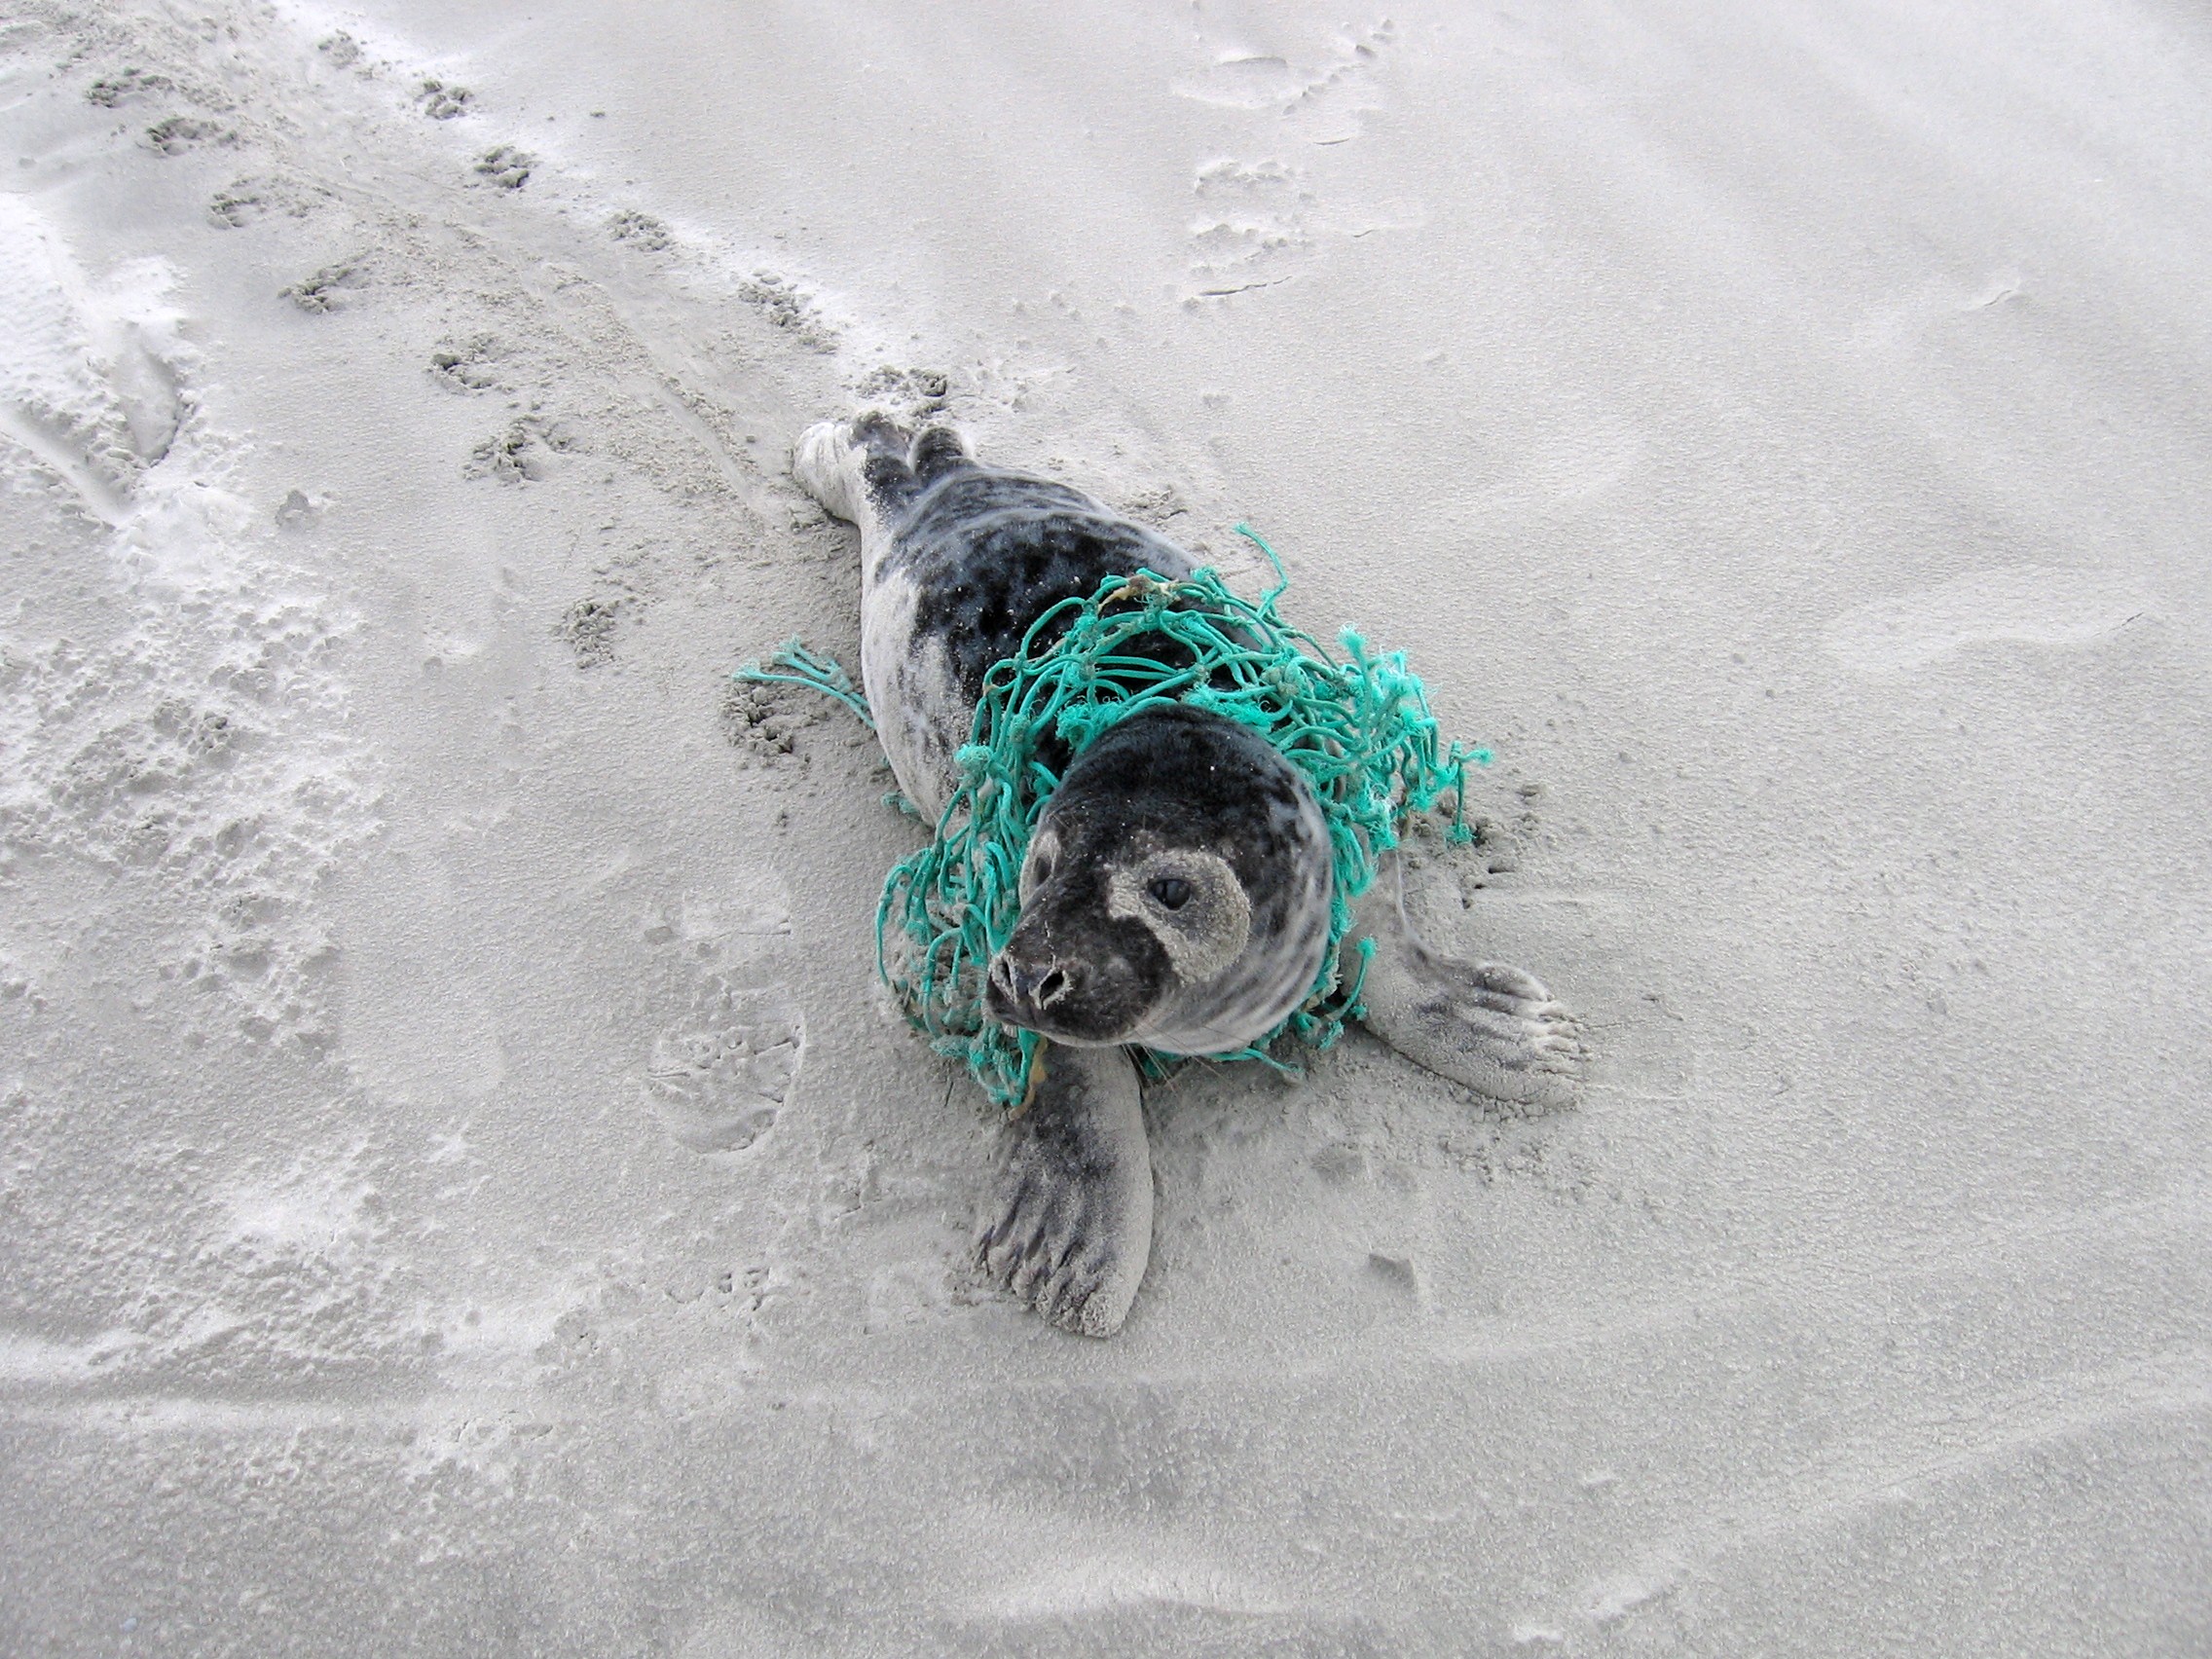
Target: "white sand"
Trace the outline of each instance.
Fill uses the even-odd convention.
[[[2212,1649],[2212,28],[2178,3],[1419,6],[1352,18],[1313,5],[622,3],[96,6],[0,13],[0,1651],[27,1652],[2190,1654]],[[880,872],[915,840],[854,724],[795,701],[748,731],[720,677],[792,633],[850,655],[854,550],[788,480],[794,432],[869,395],[911,404],[935,375],[986,455],[1051,469],[1222,556],[1248,515],[1289,557],[1298,619],[1411,647],[1451,728],[1500,755],[1478,804],[1511,833],[1442,931],[1539,973],[1587,1015],[1598,1058],[1578,1111],[1515,1119],[1356,1039],[1296,1089],[1246,1069],[1157,1091],[1154,1270],[1123,1336],[1086,1344],[978,1291],[958,1262],[993,1134],[978,1096],[902,1030],[872,981],[868,936]]]

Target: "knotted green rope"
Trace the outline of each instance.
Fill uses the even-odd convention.
[[[786,642],[771,660],[773,667],[764,670],[757,660],[746,662],[731,677],[747,682],[794,684],[822,692],[844,704],[873,731],[876,725],[865,699],[852,683],[844,669],[832,659],[821,656],[806,648],[796,637]]]
[[[1350,903],[1365,891],[1407,818],[1452,795],[1452,841],[1472,839],[1464,819],[1465,761],[1489,764],[1490,753],[1442,743],[1422,687],[1400,651],[1372,655],[1357,633],[1342,633],[1345,660],[1277,617],[1274,606],[1289,585],[1271,547],[1245,525],[1235,527],[1265,552],[1281,579],[1256,603],[1233,594],[1210,568],[1174,579],[1147,571],[1104,580],[1090,597],[1064,600],[1034,621],[1017,651],[988,670],[968,743],[955,754],[960,777],[931,844],[891,870],[877,912],[877,969],[936,1051],[965,1061],[993,1099],[1012,1106],[1024,1099],[1040,1036],[1000,1026],[983,1010],[985,971],[1018,920],[1018,876],[1032,830],[1059,777],[1038,755],[1045,738],[1055,735],[1075,757],[1118,722],[1150,708],[1176,701],[1253,727],[1309,778],[1329,827],[1335,881],[1329,942],[1310,993],[1298,1010],[1251,1048],[1216,1059],[1257,1058],[1292,1070],[1267,1052],[1285,1037],[1318,1051],[1332,1047],[1356,1006],[1365,964],[1349,986],[1341,981],[1338,948],[1351,922]],[[791,643],[768,671],[752,662],[736,672],[743,681],[806,683],[852,704],[857,700],[841,669]],[[1163,639],[1192,659],[1180,667],[1156,660]]]

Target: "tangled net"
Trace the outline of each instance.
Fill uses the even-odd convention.
[[[1092,595],[1063,600],[1033,622],[1018,650],[987,671],[969,742],[955,754],[960,777],[929,845],[892,868],[877,915],[877,968],[912,1023],[939,1052],[963,1060],[994,1100],[1011,1107],[1025,1101],[1042,1037],[997,1023],[983,1009],[985,971],[1018,920],[1017,883],[1030,835],[1060,776],[1039,756],[1048,737],[1057,737],[1073,760],[1111,726],[1156,705],[1180,702],[1256,729],[1309,780],[1328,825],[1335,872],[1329,939],[1314,984],[1298,1010],[1251,1047],[1211,1059],[1258,1059],[1289,1072],[1297,1068],[1271,1051],[1279,1048],[1330,1049],[1356,1009],[1372,941],[1361,940],[1361,971],[1346,985],[1338,962],[1353,901],[1367,890],[1408,818],[1452,795],[1451,841],[1473,838],[1464,819],[1465,762],[1490,763],[1490,752],[1443,744],[1420,683],[1400,652],[1372,654],[1356,632],[1343,631],[1344,659],[1278,618],[1274,607],[1290,584],[1268,542],[1242,524],[1235,528],[1266,553],[1279,579],[1257,603],[1236,597],[1210,568],[1174,579],[1144,571],[1104,580]],[[866,714],[842,669],[791,642],[766,669],[749,662],[735,676],[751,682],[805,684]],[[1189,662],[1162,662],[1160,641],[1170,642]],[[1139,1052],[1156,1076],[1169,1057]]]

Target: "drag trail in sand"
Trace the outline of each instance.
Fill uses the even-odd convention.
[[[2211,37],[2152,6],[1407,9],[776,6],[117,4],[0,17],[0,1648],[94,1652],[2193,1653],[2212,1641],[2207,592]],[[792,636],[854,659],[856,549],[788,477],[797,431],[857,403],[958,420],[986,456],[1051,470],[1239,571],[1229,525],[1249,517],[1290,559],[1294,620],[1410,648],[1451,731],[1495,749],[1474,855],[1424,859],[1418,903],[1438,938],[1534,969],[1587,1019],[1596,1065],[1576,1110],[1532,1116],[1483,1104],[1354,1039],[1295,1088],[1245,1069],[1191,1073],[1149,1100],[1160,1197],[1153,1272],[1121,1338],[1082,1344],[979,1292],[959,1263],[994,1127],[975,1091],[908,1037],[873,981],[869,939],[881,871],[917,843],[866,734],[834,708],[729,686],[727,669]]]

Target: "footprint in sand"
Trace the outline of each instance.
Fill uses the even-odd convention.
[[[507,354],[501,344],[490,335],[479,334],[462,340],[445,342],[432,352],[429,364],[430,377],[441,388],[461,395],[485,391],[509,389],[500,378],[497,363]]]
[[[181,362],[190,353],[177,332],[178,316],[167,297],[173,275],[163,262],[140,261],[118,272],[106,284],[94,283],[77,264],[63,239],[29,203],[18,197],[0,196],[0,312],[12,320],[11,350],[0,361],[0,434],[74,490],[88,512],[104,522],[116,523],[145,472],[165,460],[189,411],[181,391]]]
[[[575,435],[560,422],[535,415],[525,415],[512,422],[504,431],[483,440],[473,449],[462,472],[469,478],[492,478],[506,484],[539,483],[553,474],[555,457],[579,448]]]
[[[1193,253],[1191,270],[1199,298],[1211,298],[1284,281],[1305,264],[1309,239],[1304,217],[1313,196],[1299,170],[1273,159],[1249,162],[1223,158],[1200,166],[1195,174],[1192,191],[1198,208],[1189,226]]]
[[[239,135],[214,124],[183,116],[171,116],[148,128],[144,135],[146,144],[158,154],[167,157],[181,156],[203,145],[214,143],[235,144],[239,142]]]
[[[1192,187],[1196,209],[1188,227],[1192,285],[1184,300],[1191,305],[1288,283],[1308,266],[1322,241],[1420,227],[1428,219],[1424,206],[1407,198],[1366,199],[1342,211],[1321,204],[1305,169],[1278,157],[1210,159],[1196,169]],[[1284,57],[1229,48],[1209,69],[1174,85],[1178,95],[1217,107],[1277,113],[1280,129],[1251,135],[1269,142],[1295,138],[1325,147],[1360,136],[1364,112],[1380,106],[1371,89],[1372,70],[1394,36],[1387,20],[1359,35],[1339,35],[1328,61],[1311,70],[1299,69]]]
[[[435,79],[424,79],[413,100],[430,120],[455,120],[465,113],[474,96],[468,89],[445,83]]]
[[[1864,605],[1837,616],[1825,631],[1824,644],[1831,658],[1862,674],[1888,674],[1922,667],[1965,646],[2003,641],[2075,647],[2091,645],[2149,609],[2141,592],[2103,573],[2053,567],[2015,566],[1971,573],[1932,588]]]
[[[313,314],[323,314],[344,309],[346,292],[362,286],[367,279],[358,262],[347,261],[325,267],[278,291],[278,297],[289,300],[299,309]]]
[[[674,248],[676,240],[666,223],[651,215],[635,209],[623,209],[613,214],[608,222],[608,233],[614,240],[644,252],[661,252]]]
[[[494,147],[483,154],[473,166],[474,182],[481,182],[508,191],[520,190],[526,185],[537,164],[535,156],[513,146],[502,144]]]
[[[647,940],[667,951],[687,983],[687,1008],[657,1036],[644,1081],[648,1101],[668,1133],[687,1149],[704,1155],[744,1151],[772,1129],[800,1069],[805,1044],[802,1020],[784,989],[791,982],[789,915],[779,899],[756,895],[722,903],[691,901],[648,919]]]
[[[245,229],[276,213],[294,219],[306,219],[333,199],[331,191],[313,182],[286,172],[242,176],[210,197],[206,217],[216,229]]]
[[[1395,38],[1395,28],[1387,18],[1360,30],[1338,33],[1316,62],[1307,66],[1240,40],[1223,40],[1210,66],[1171,83],[1177,96],[1219,108],[1276,112],[1289,134],[1319,145],[1346,142],[1363,134],[1365,113],[1382,106],[1373,86],[1374,70]]]
[[[759,270],[736,287],[736,297],[758,310],[774,326],[784,330],[809,349],[826,353],[834,351],[838,345],[837,329],[823,315],[817,298],[801,284],[770,270]]]

